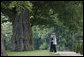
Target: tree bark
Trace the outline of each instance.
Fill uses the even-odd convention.
[[[24,9],[26,10],[22,10],[21,13],[17,14],[15,20],[12,22],[13,26],[13,35],[11,41],[12,39],[12,50],[15,51],[15,50],[18,51],[29,50],[33,50],[33,43],[32,32],[30,24],[29,13],[28,9]]]
[[[13,34],[11,38],[11,42],[12,44],[11,48],[13,51],[17,51],[28,50],[33,50],[33,43],[32,32],[30,24],[29,14],[29,10],[28,9],[22,10],[20,14],[17,13],[16,8],[11,9],[5,8],[2,7],[1,10],[2,13],[8,16],[10,21],[12,22],[13,28]]]
[[[7,56],[7,54],[5,50],[4,43],[4,41],[1,36],[1,56]]]

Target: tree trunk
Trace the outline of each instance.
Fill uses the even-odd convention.
[[[1,36],[1,56],[7,56],[5,49],[4,42],[4,41]]]
[[[11,39],[12,41],[12,50],[15,51],[16,49],[16,51],[29,50],[33,50],[33,43],[32,32],[30,24],[29,13],[28,9],[24,9],[26,10],[22,10],[21,13],[17,14],[15,20],[12,22],[13,26],[13,35]]]

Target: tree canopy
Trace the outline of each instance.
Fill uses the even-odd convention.
[[[82,23],[83,25],[83,8],[82,10],[83,6],[83,2],[81,1],[51,1],[53,2],[49,1],[32,1],[34,2],[30,1],[31,2],[27,1],[7,1],[9,2],[5,1],[2,1],[1,4],[2,10],[3,8],[2,12],[5,13],[4,9],[5,10],[6,8],[7,12],[8,12],[7,8],[8,9],[14,12],[15,11],[19,12],[21,9],[22,7],[24,10],[25,7],[29,9],[27,10],[30,10],[30,21],[32,26],[35,25],[43,25],[48,26],[48,24],[52,26],[54,25],[58,25],[57,24],[64,26],[63,25],[68,27],[73,30],[78,29],[79,29],[79,25],[80,27],[84,26],[80,24]],[[16,10],[13,9],[16,8]]]
[[[78,43],[82,43],[84,41],[80,41],[83,40],[83,1],[2,1],[1,4],[1,24],[3,29],[2,30],[2,34],[5,44],[5,48],[7,49],[11,49],[11,46],[17,50],[32,50],[33,44],[33,39],[34,41],[34,49],[39,49],[43,50],[45,49],[49,49],[49,38],[50,34],[55,33],[55,34],[57,38],[57,44],[58,42],[57,49],[60,50],[73,50],[74,45]],[[13,44],[14,46],[12,46]],[[11,43],[12,42],[14,43]]]

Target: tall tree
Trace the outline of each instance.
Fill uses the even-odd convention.
[[[12,42],[12,50],[18,50],[18,51],[22,51],[22,50],[33,50],[33,39],[32,39],[31,25],[30,26],[29,11],[28,8],[24,7],[25,9],[23,9],[23,6],[24,6],[24,2],[22,1],[21,3],[19,0],[18,2],[13,1],[13,2],[10,2],[10,1],[8,2],[7,1],[4,1],[2,2],[2,13],[7,15],[12,23],[13,26],[13,35],[11,39]],[[16,3],[17,5],[15,5],[14,3]],[[7,3],[5,4],[5,3]],[[28,3],[29,3],[29,2]],[[12,5],[13,4],[13,5]],[[13,7],[14,6],[14,7]]]

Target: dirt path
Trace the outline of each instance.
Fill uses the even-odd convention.
[[[66,51],[58,51],[60,52],[56,52],[60,54],[60,56],[84,56],[78,53],[69,51],[70,52]]]

